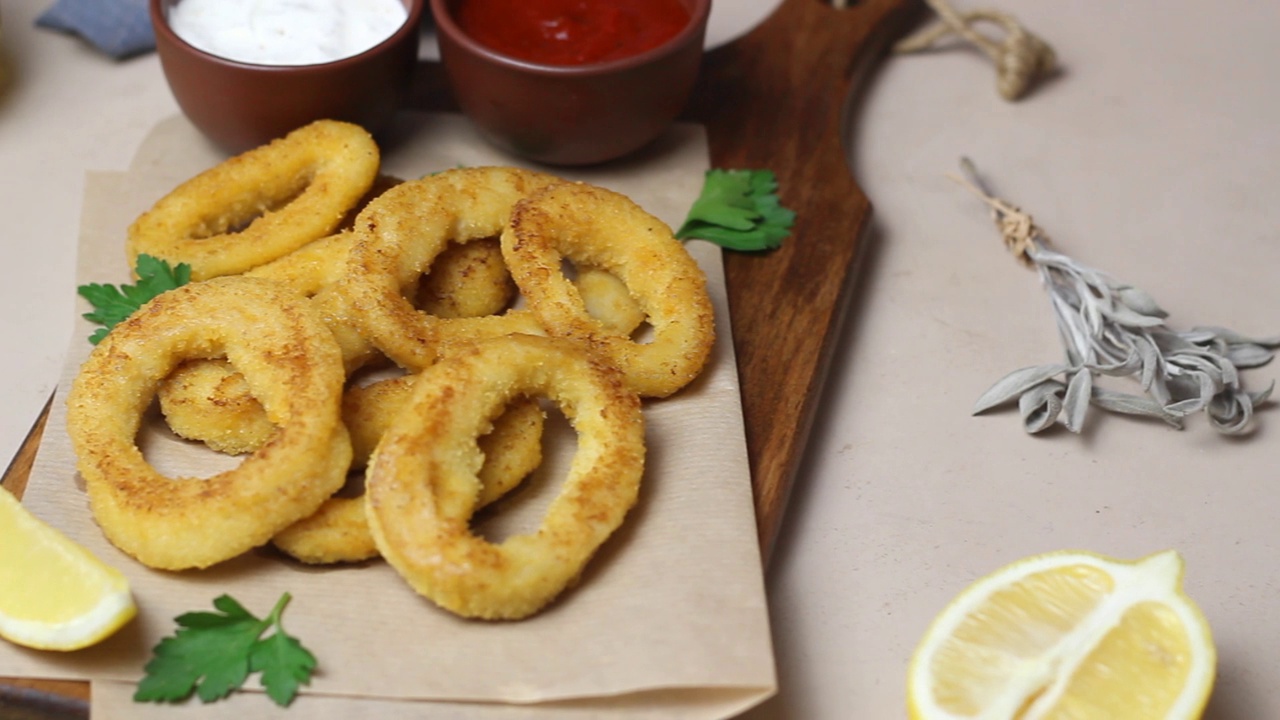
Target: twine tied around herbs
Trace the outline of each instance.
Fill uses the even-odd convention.
[[[975,415],[1017,399],[1026,432],[1035,434],[1061,422],[1070,432],[1080,432],[1090,405],[1117,413],[1155,418],[1181,430],[1185,416],[1204,410],[1215,430],[1233,436],[1249,431],[1255,407],[1268,401],[1276,382],[1260,392],[1245,391],[1239,370],[1267,365],[1280,345],[1280,336],[1252,338],[1222,327],[1195,327],[1187,331],[1175,331],[1164,322],[1168,316],[1149,294],[1131,285],[1121,283],[1048,247],[1048,239],[1027,213],[998,198],[987,187],[968,158],[961,161],[965,176],[951,178],[976,193],[989,207],[1007,248],[1022,262],[1037,271],[1049,296],[1066,352],[1066,362],[1021,368],[1003,377],[980,397],[972,410]],[[1135,378],[1141,385],[1146,397],[1096,386],[1094,375]]]
[[[998,93],[1006,100],[1014,101],[1024,96],[1034,84],[1054,71],[1057,64],[1056,54],[1049,44],[1022,26],[1012,15],[996,10],[984,9],[960,13],[945,0],[926,0],[926,4],[939,16],[938,22],[896,43],[892,51],[901,54],[913,53],[932,49],[940,40],[953,35],[961,37],[977,47],[996,64]],[[976,25],[983,22],[994,24],[1004,31],[1003,41],[998,41],[974,29]]]

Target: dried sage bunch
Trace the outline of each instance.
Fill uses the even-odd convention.
[[[1051,249],[1047,238],[1027,213],[993,196],[967,158],[961,164],[967,178],[953,178],[978,194],[992,209],[994,219],[1010,252],[1038,272],[1050,299],[1065,348],[1066,362],[1022,368],[1003,377],[979,398],[973,410],[974,415],[1017,400],[1026,432],[1038,433],[1060,421],[1070,432],[1080,432],[1090,405],[1118,413],[1156,418],[1180,429],[1187,415],[1203,410],[1216,430],[1229,435],[1247,431],[1255,408],[1268,400],[1276,382],[1261,392],[1246,392],[1238,370],[1266,365],[1280,346],[1280,336],[1251,338],[1221,327],[1198,327],[1185,331],[1172,330],[1165,322],[1167,315],[1149,294],[1134,286],[1115,282],[1105,274]],[[1130,377],[1138,380],[1146,396],[1109,390],[1095,384],[1095,375]]]

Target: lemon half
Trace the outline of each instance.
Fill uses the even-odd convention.
[[[1182,592],[1183,560],[1175,551],[1165,551],[1130,563],[1080,551],[1064,551],[1025,558],[986,576],[966,589],[936,618],[916,649],[908,674],[909,716],[916,720],[1096,720],[1120,718],[1127,720],[1175,720],[1200,718],[1215,677],[1216,653],[1208,625],[1200,609]]]
[[[24,646],[47,650],[74,650],[94,644],[109,636],[136,615],[136,607],[126,579],[118,570],[103,563],[84,548],[31,514],[7,491],[0,489],[0,637]]]

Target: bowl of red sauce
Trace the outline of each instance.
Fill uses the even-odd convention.
[[[354,0],[336,3],[331,0],[150,0],[150,12],[163,73],[182,111],[200,131],[227,152],[236,153],[256,147],[320,118],[360,124],[375,134],[407,103],[418,56],[421,22],[427,0]]]
[[[537,162],[555,165],[588,165],[607,161],[632,153],[656,138],[686,106],[700,67],[711,0],[430,0],[444,69],[459,105],[488,140],[505,150]]]

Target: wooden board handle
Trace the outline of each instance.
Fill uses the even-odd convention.
[[[870,203],[851,175],[844,139],[845,108],[856,83],[918,10],[914,0],[870,0],[842,9],[813,0],[785,0],[774,14],[749,34],[708,54],[687,117],[706,125],[714,168],[768,168],[778,175],[782,203],[798,213],[794,232],[778,250],[759,254],[725,252],[730,311],[738,363],[761,546],[766,558],[771,552],[807,440],[841,322],[854,283],[862,236],[871,213]]]

